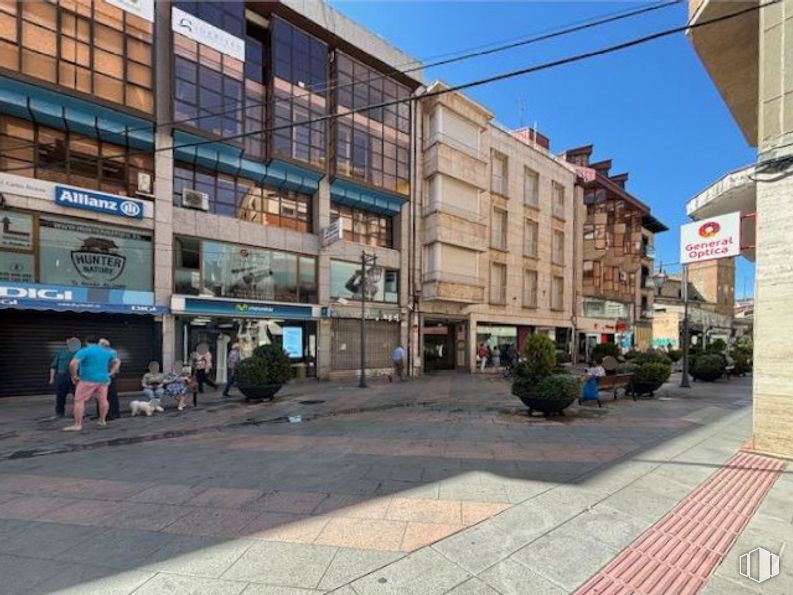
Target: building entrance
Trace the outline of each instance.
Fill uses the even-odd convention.
[[[455,322],[432,320],[425,320],[423,327],[423,356],[424,372],[444,370],[466,369],[466,324],[462,322]]]

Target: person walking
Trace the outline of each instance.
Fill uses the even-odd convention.
[[[110,383],[108,387],[108,400],[109,408],[107,418],[107,420],[114,420],[120,418],[120,406],[116,382],[116,378],[119,370],[117,369],[111,376]],[[109,340],[105,338],[100,338],[98,344],[102,347],[110,351],[114,359],[118,360],[118,356],[116,351],[112,349]],[[97,417],[99,417],[99,405],[97,401]]]
[[[107,393],[111,378],[117,371],[121,363],[117,356],[114,352],[97,344],[97,339],[91,336],[85,339],[85,346],[75,353],[69,365],[69,369],[73,382],[76,386],[73,411],[74,421],[73,425],[65,427],[63,431],[82,431],[85,408],[85,403],[88,399],[95,398],[99,404],[99,427],[105,426],[108,409]]]
[[[65,346],[57,351],[52,360],[50,367],[49,385],[54,385],[56,398],[55,409],[55,418],[63,418],[66,416],[65,411],[66,402],[68,394],[74,394],[75,388],[72,382],[69,370],[69,364],[74,355],[81,347],[81,343],[79,339],[75,337],[69,337],[65,342]]]
[[[405,350],[401,345],[397,345],[392,354],[394,374],[389,377],[389,382],[393,382],[393,376],[395,375],[400,381],[404,381],[404,373],[406,354]]]
[[[198,385],[198,393],[204,393],[204,383],[214,388],[217,388],[217,384],[209,377],[212,369],[212,355],[207,344],[202,342],[196,349],[197,354],[196,363],[196,378]]]
[[[476,360],[480,367],[480,371],[483,372],[487,363],[488,350],[484,343],[481,343],[477,351]]]
[[[229,391],[235,382],[234,377],[235,369],[241,360],[241,356],[239,348],[239,343],[233,343],[227,358],[227,380],[222,395],[224,397],[229,397]]]

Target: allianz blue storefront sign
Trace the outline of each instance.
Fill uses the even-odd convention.
[[[172,309],[190,314],[211,315],[223,315],[245,317],[279,318],[297,320],[301,319],[308,320],[315,318],[314,311],[315,307],[308,305],[271,304],[262,302],[195,298],[183,297],[184,302],[178,308],[172,304]]]
[[[120,196],[106,194],[64,186],[56,185],[55,190],[55,201],[58,205],[127,218],[134,219],[142,219],[144,214],[144,202]]]
[[[152,315],[167,313],[167,308],[155,305],[153,292],[36,284],[1,282],[0,287],[0,309],[23,309],[126,314]]]

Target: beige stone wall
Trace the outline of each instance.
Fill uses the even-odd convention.
[[[474,102],[459,94],[448,94],[423,103],[423,174],[422,212],[418,241],[424,251],[416,278],[423,278],[420,309],[424,319],[436,317],[467,321],[469,367],[473,367],[476,325],[480,322],[547,327],[570,327],[575,305],[576,287],[574,256],[580,253],[576,205],[580,200],[580,192],[575,186],[576,175],[573,169],[542,148],[527,144],[491,123],[492,114]],[[470,279],[454,278],[433,247],[440,244],[464,248],[470,252]],[[507,195],[490,194],[491,149],[507,157]],[[478,190],[475,200],[472,193],[469,205],[444,204],[444,184],[445,179],[458,180]],[[507,272],[505,304],[490,303],[490,264],[505,263]],[[493,210],[495,206],[507,212],[506,250],[494,249],[491,235]],[[445,124],[452,120],[450,112],[479,128],[479,136],[473,147],[469,135],[463,143],[451,134]],[[524,205],[524,167],[539,173],[539,203],[536,207]],[[538,272],[537,306],[530,308],[523,305],[524,272],[527,268]],[[524,221],[527,216],[538,223],[539,231],[537,257],[525,257]],[[554,181],[565,188],[565,209],[562,217],[552,216],[551,185]],[[554,275],[564,278],[564,303],[559,311],[551,309],[551,280]],[[560,266],[551,263],[553,229],[565,233],[564,259]],[[436,177],[442,178],[438,190]]]

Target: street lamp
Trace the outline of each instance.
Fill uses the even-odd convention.
[[[360,282],[361,304],[361,322],[360,329],[361,333],[360,342],[360,373],[359,388],[367,388],[366,375],[365,369],[366,365],[365,353],[366,349],[365,314],[365,306],[366,302],[367,286],[369,282],[375,283],[379,282],[382,272],[374,268],[377,260],[377,255],[369,254],[362,250],[361,257],[361,277]],[[369,274],[367,274],[367,265],[372,265]]]
[[[659,268],[659,270],[652,275],[652,280],[655,287],[657,291],[660,291],[667,281],[668,277],[667,273],[663,269],[662,264]]]
[[[682,373],[680,387],[683,388],[690,388],[689,369],[689,348],[690,336],[689,329],[688,306],[689,301],[688,290],[688,264],[683,264],[683,273],[682,294],[684,302],[683,337]]]

